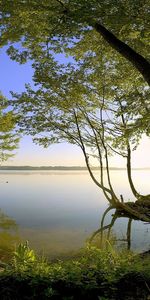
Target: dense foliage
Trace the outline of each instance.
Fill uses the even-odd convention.
[[[15,130],[16,124],[16,118],[13,112],[7,109],[8,107],[8,101],[3,97],[5,96],[0,95],[0,162],[2,162],[6,160],[14,155],[14,153],[13,151],[18,147],[19,137]]]
[[[21,94],[13,93],[13,99],[10,103],[14,108],[21,131],[34,136],[34,141],[46,147],[52,143],[64,141],[78,145],[83,152],[88,169],[93,180],[103,191],[111,205],[120,201],[113,188],[109,170],[109,156],[115,153],[126,158],[129,183],[134,196],[139,200],[142,198],[133,184],[131,173],[131,152],[136,149],[143,133],[149,136],[150,132],[149,82],[150,84],[149,43],[149,0],[129,0],[114,1],[58,0],[30,0],[0,0],[0,46],[7,45],[7,52],[13,60],[23,63],[30,59],[34,70],[34,76],[35,90],[28,85],[25,92]],[[84,251],[79,259],[66,262],[58,262],[54,264],[47,264],[44,260],[40,261],[27,244],[19,246],[14,255],[13,263],[1,273],[0,280],[1,299],[55,299],[136,299],[147,299],[150,290],[149,263],[138,259],[130,253],[117,253],[109,246],[107,250],[99,250],[91,247]],[[14,113],[5,111],[2,105],[0,120],[1,160],[5,159],[10,155],[7,151],[13,150],[18,140],[12,132],[15,124]],[[91,166],[93,157],[98,159],[100,174],[99,178],[94,177]],[[105,165],[107,170],[107,178],[104,182],[103,170]]]
[[[13,1],[9,0],[1,0],[0,4],[1,20],[0,18],[1,30],[1,45],[5,45],[9,42],[15,42],[22,41],[22,45],[26,48],[21,55],[12,47],[9,48],[9,52],[14,59],[23,62],[28,57],[34,57],[40,54],[42,48],[50,43],[50,49],[56,53],[67,51],[68,46],[78,40],[80,45],[88,38],[88,48],[84,48],[84,52],[94,49],[95,43],[95,35],[92,34],[93,31],[98,33],[99,45],[102,43],[104,38],[109,45],[122,55],[136,67],[148,82],[150,82],[149,67],[150,66],[148,61],[149,57],[148,45],[149,31],[149,1],[133,0],[102,1],[72,0],[50,0],[52,1],[44,0],[40,1],[36,0],[28,1],[17,0]],[[122,40],[121,45],[119,40]],[[89,34],[91,38],[89,41]]]
[[[128,179],[133,194],[137,200],[144,200],[142,196],[134,185],[131,172],[132,162],[132,153],[137,147],[143,134],[149,136],[150,128],[149,84],[150,80],[149,47],[149,1],[134,0],[110,1],[101,2],[97,1],[76,0],[64,1],[59,0],[25,1],[18,0],[12,1],[6,1],[0,0],[0,24],[1,46],[7,45],[7,52],[13,60],[23,63],[30,59],[34,72],[33,80],[35,84],[34,90],[30,85],[26,85],[26,92],[20,94],[12,93],[13,97],[10,103],[19,117],[18,123],[22,132],[33,136],[34,141],[46,147],[53,143],[58,143],[63,141],[78,145],[84,154],[86,165],[93,180],[103,191],[108,201],[113,205],[120,202],[120,195],[116,195],[111,180],[109,169],[109,156],[115,154],[120,155],[126,159]],[[94,158],[98,159],[100,174],[98,180],[93,173],[91,167]],[[103,171],[105,166],[107,170],[107,179],[105,182]]]
[[[99,299],[116,299],[143,299],[147,299],[149,293],[150,275],[150,266],[148,258],[142,259],[136,255],[129,252],[122,251],[117,253],[108,242],[107,249],[98,249],[95,247],[88,247],[81,252],[78,258],[72,260],[60,261],[53,263],[46,262],[43,258],[39,259],[27,244],[20,244],[14,254],[13,262],[2,271],[0,275],[0,281],[1,299],[51,299],[90,299],[94,300]]]

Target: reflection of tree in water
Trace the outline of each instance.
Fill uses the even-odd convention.
[[[126,238],[120,239],[116,239],[116,241],[120,241],[127,242],[127,248],[128,250],[131,249],[131,230],[132,220],[135,220],[144,221],[137,217],[132,218],[134,217],[133,216],[121,209],[116,209],[112,216],[110,223],[106,225],[104,225],[105,218],[108,213],[113,209],[114,209],[114,206],[109,206],[104,212],[102,216],[100,227],[99,229],[94,232],[90,238],[89,242],[92,242],[98,235],[100,238],[100,243],[103,244],[104,238],[104,233],[107,232],[105,236],[105,237],[108,241],[110,239],[111,231],[115,223],[118,218],[128,218],[127,228],[126,233]],[[149,225],[149,222],[148,223]]]
[[[11,257],[12,250],[14,250],[14,247],[17,242],[18,244],[19,238],[17,231],[18,227],[14,219],[11,218],[2,212],[1,208],[0,210],[0,260],[4,260],[7,259]]]

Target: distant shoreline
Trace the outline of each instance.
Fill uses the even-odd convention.
[[[40,167],[34,166],[0,166],[0,171],[9,170],[20,170],[18,171],[25,170],[23,171],[27,170],[36,171],[42,170],[46,171],[50,170],[55,171],[53,170],[66,171],[64,170],[69,171],[85,171],[83,170],[87,171],[87,169],[86,167],[78,166],[38,166]],[[110,170],[126,170],[126,168],[112,167],[110,167]],[[132,170],[150,170],[150,167],[146,168],[132,168]],[[99,167],[92,167],[92,170],[99,170]],[[106,168],[103,169],[106,170]]]

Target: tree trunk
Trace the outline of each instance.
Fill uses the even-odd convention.
[[[97,23],[96,23],[94,27],[95,28],[97,32],[99,32],[108,43],[113,48],[124,57],[129,61],[130,61],[135,68],[142,74],[146,82],[150,85],[150,63],[141,55],[134,50],[129,46],[123,42],[121,41],[113,34],[103,26],[101,24]]]
[[[137,199],[139,199],[141,195],[137,192],[135,188],[132,180],[131,171],[131,152],[130,147],[128,144],[128,148],[127,152],[128,150],[127,157],[127,171],[129,183],[133,194],[136,198]]]

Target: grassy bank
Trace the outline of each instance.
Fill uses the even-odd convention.
[[[83,299],[100,300],[112,299],[116,300],[127,299],[140,299],[144,300],[149,299],[150,291],[150,262],[148,256],[138,256],[132,252],[122,251],[117,252],[108,242],[107,249],[98,249],[95,247],[88,247],[80,252],[78,258],[65,261],[58,261],[54,263],[47,262],[44,258],[37,257],[33,250],[30,249],[27,243],[19,245],[19,246],[14,253],[13,258],[10,263],[1,269],[0,276],[0,300],[10,300],[38,299],[42,300],[49,299],[78,300]]]

